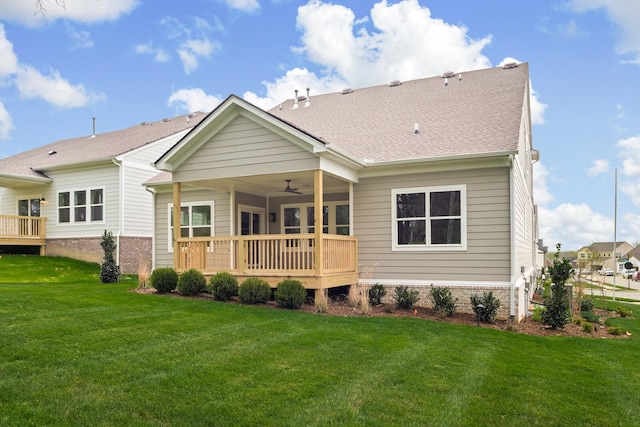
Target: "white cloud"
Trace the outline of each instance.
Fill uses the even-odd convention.
[[[94,45],[91,39],[91,34],[87,31],[77,30],[70,25],[67,25],[67,31],[73,42],[72,49],[81,49],[90,48]]]
[[[551,202],[554,198],[548,188],[547,181],[549,177],[549,173],[548,169],[544,166],[542,162],[538,162],[533,165],[533,173],[534,181],[533,179],[534,191],[534,200],[536,204],[540,206],[544,206]]]
[[[6,139],[10,139],[9,132],[14,128],[12,119],[7,110],[5,109],[4,104],[0,101],[0,140]]]
[[[619,187],[622,193],[627,194],[635,206],[640,206],[640,135],[632,137],[620,141],[615,145],[619,149],[618,156],[622,161],[621,175],[619,181]]]
[[[190,89],[181,89],[171,94],[167,102],[168,106],[176,108],[180,111],[187,112],[193,112],[197,111],[208,112],[212,110],[224,100],[222,98],[212,95],[205,94],[207,93],[199,88],[194,88]]]
[[[448,24],[442,20],[433,18],[429,9],[420,5],[417,0],[404,0],[391,5],[385,0],[376,3],[371,10],[370,17],[356,18],[352,10],[344,6],[314,0],[298,8],[297,25],[302,34],[300,46],[293,49],[321,67],[321,74],[317,75],[304,69],[294,69],[272,82],[263,82],[267,94],[263,97],[251,92],[244,93],[244,98],[263,107],[268,107],[293,96],[293,90],[311,87],[315,94],[339,90],[345,87],[362,87],[384,83],[395,79],[406,80],[438,75],[447,70],[463,71],[491,67],[489,59],[482,54],[482,49],[491,42],[491,35],[475,41],[469,38],[465,27]]]
[[[156,62],[166,62],[170,60],[170,56],[162,49],[153,47],[152,42],[150,42],[143,44],[139,44],[135,46],[135,52],[138,54],[148,54],[153,55]]]
[[[235,9],[241,10],[245,12],[253,12],[259,9],[260,6],[257,0],[224,0],[228,7]]]
[[[199,63],[199,58],[210,58],[214,52],[220,50],[221,46],[218,42],[212,42],[207,38],[202,38],[200,39],[190,39],[183,43],[177,51],[180,58],[183,64],[184,70],[186,74],[189,74],[197,68]]]
[[[616,53],[620,55],[627,55],[631,57],[630,62],[640,65],[640,24],[640,8],[637,0],[570,0],[569,4],[575,11],[582,12],[598,9],[604,9],[609,18],[620,28],[620,39],[616,46]]]
[[[563,203],[552,209],[540,206],[538,210],[539,218],[539,234],[547,246],[554,247],[557,243],[561,243],[564,250],[576,250],[593,242],[604,241],[612,241],[614,225],[613,220],[599,213],[595,212],[586,203],[576,204]]]
[[[50,76],[45,76],[31,66],[21,66],[16,76],[15,83],[22,96],[28,98],[41,98],[53,105],[60,108],[71,108],[82,107],[104,98],[104,95],[94,94],[88,93],[82,84],[73,85],[60,76],[59,72],[51,69]]]
[[[589,177],[594,177],[603,173],[607,173],[609,170],[609,163],[607,160],[603,159],[598,159],[593,162],[593,166],[588,169],[587,173]]]
[[[536,125],[540,125],[544,124],[544,114],[548,106],[548,105],[543,103],[539,100],[538,93],[534,90],[530,80],[530,104],[532,124]],[[506,64],[515,62],[519,64],[523,62],[511,57],[506,57],[497,65],[501,67]]]
[[[12,43],[7,39],[4,27],[2,23],[0,23],[0,58],[3,58],[0,61],[0,85],[6,77],[16,73],[18,69],[18,59],[14,52]]]
[[[4,20],[16,22],[32,27],[40,26],[52,21],[63,19],[85,23],[92,23],[117,20],[121,16],[130,12],[139,4],[139,0],[111,0],[107,1],[71,0],[63,0],[64,7],[57,4],[56,0],[42,0],[45,15],[41,14],[33,0],[3,0],[0,10],[0,20]]]

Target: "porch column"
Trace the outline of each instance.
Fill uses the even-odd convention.
[[[322,277],[324,268],[323,263],[324,259],[323,242],[323,170],[314,170],[314,226],[315,248],[314,255],[316,275],[318,278]]]
[[[179,264],[180,255],[178,243],[181,233],[181,182],[174,182],[173,185],[173,237],[172,241],[173,245],[173,263],[174,269],[178,269],[180,267]]]

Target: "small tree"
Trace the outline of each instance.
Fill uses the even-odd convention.
[[[120,281],[120,271],[119,266],[115,263],[114,253],[117,247],[115,240],[113,236],[112,232],[105,230],[102,236],[101,246],[104,252],[104,258],[101,266],[100,279],[103,283],[115,283]]]
[[[560,258],[560,251],[561,245],[557,243],[556,247],[557,251],[554,257],[553,265],[548,268],[551,281],[551,296],[545,299],[544,304],[546,309],[541,317],[544,324],[550,326],[554,329],[562,328],[570,321],[570,313],[569,311],[570,303],[566,285],[567,280],[575,273],[570,260],[566,258]]]

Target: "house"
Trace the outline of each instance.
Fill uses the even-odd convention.
[[[577,252],[577,256],[576,263],[579,268],[595,269],[604,268],[610,269],[617,272],[622,272],[618,267],[614,267],[613,254],[614,242],[595,242],[590,245],[580,248]],[[617,259],[621,258],[630,252],[634,248],[626,242],[615,242],[615,258]]]
[[[52,143],[12,156],[0,159],[0,251],[8,251],[16,247],[35,247],[40,254],[67,256],[100,263],[104,254],[100,245],[101,237],[105,230],[111,231],[118,242],[117,260],[123,273],[135,273],[140,262],[151,263],[153,197],[141,184],[158,173],[150,164],[183,136],[205,116],[200,113],[152,122],[144,122],[120,131],[98,133]]]
[[[630,261],[636,269],[640,266],[640,245],[638,245],[624,255],[624,257],[628,259],[629,263]]]
[[[431,286],[448,286],[459,299],[460,310],[470,311],[469,294],[492,291],[502,302],[500,316],[521,319],[526,312],[529,291],[537,270],[538,238],[532,188],[532,164],[538,160],[538,152],[532,148],[528,63],[512,64],[501,67],[465,72],[448,72],[440,76],[313,96],[308,89],[267,112],[232,94],[154,163],[162,173],[145,183],[155,194],[154,266],[174,266],[178,271],[196,267],[208,275],[227,270],[241,279],[258,275],[274,286],[284,278],[294,278],[315,291],[357,283],[388,286],[390,299],[396,286],[405,285],[419,290],[422,304],[429,305],[428,293]]]

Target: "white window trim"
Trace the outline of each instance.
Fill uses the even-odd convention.
[[[215,231],[214,227],[215,223],[214,201],[197,201],[195,202],[185,202],[181,203],[181,207],[204,206],[210,206],[211,210],[211,237],[215,236]],[[173,254],[173,244],[172,225],[171,217],[174,204],[172,203],[168,203],[167,216],[168,220],[167,223],[168,245],[168,252]],[[191,224],[190,229],[191,230],[193,226]]]
[[[79,188],[68,190],[59,190],[55,193],[56,201],[56,223],[61,226],[102,224],[106,223],[107,212],[106,205],[106,191],[105,187],[92,187],[88,188]],[[92,221],[91,218],[91,207],[96,205],[90,204],[91,190],[102,190],[103,200],[102,206],[103,210],[102,220]],[[83,205],[87,209],[86,213],[87,221],[75,221],[75,213],[74,192],[83,191],[86,193],[86,199],[87,203]],[[70,208],[70,222],[60,222],[59,212],[61,208]],[[59,197],[60,193],[68,193],[69,193],[70,202],[69,206],[60,207],[59,203]]]
[[[392,251],[412,252],[455,251],[467,251],[467,208],[466,185],[462,185],[453,185],[439,186],[419,187],[392,189],[391,194],[391,209],[392,213],[391,217],[392,237]],[[461,207],[461,244],[442,244],[434,245],[430,244],[400,245],[397,242],[398,237],[397,232],[397,221],[398,223],[396,200],[398,194],[413,193],[425,193],[425,201],[427,204],[429,199],[428,194],[432,192],[441,192],[444,191],[460,191]],[[426,232],[427,234],[426,242],[430,241],[430,228],[428,223],[429,217],[427,216]]]
[[[307,234],[308,224],[302,219],[306,219],[307,207],[314,207],[314,202],[309,202],[307,203],[300,203],[282,204],[280,207],[280,233],[285,234],[284,217],[284,212],[285,208],[300,208],[301,215],[300,224],[301,234]],[[336,230],[338,226],[342,227],[347,225],[341,224],[336,224],[336,215],[335,210],[336,206],[347,205],[350,209],[350,221],[351,219],[351,206],[348,201],[336,201],[324,202],[323,205],[329,207],[328,218],[328,234],[337,234]],[[352,224],[348,224],[351,234]]]

